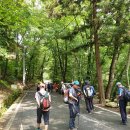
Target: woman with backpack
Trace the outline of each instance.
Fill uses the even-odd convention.
[[[50,108],[51,98],[50,94],[45,90],[46,86],[44,83],[41,83],[39,86],[40,90],[35,93],[35,97],[37,104],[37,129],[35,130],[41,130],[40,126],[41,122],[41,118],[43,117],[45,128],[44,130],[48,130],[49,120],[49,112]]]

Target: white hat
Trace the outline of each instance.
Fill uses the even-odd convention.
[[[117,81],[116,86],[121,85],[121,82],[118,82]]]

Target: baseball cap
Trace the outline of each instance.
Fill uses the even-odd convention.
[[[77,80],[72,83],[74,85],[79,85],[79,80],[78,82]]]
[[[89,80],[85,80],[85,85],[90,85],[90,81]]]

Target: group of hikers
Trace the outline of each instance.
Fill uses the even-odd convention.
[[[75,118],[80,115],[80,105],[81,95],[85,95],[84,96],[86,107],[86,111],[90,114],[94,111],[94,107],[93,100],[94,95],[96,95],[96,92],[94,88],[90,83],[90,81],[86,80],[82,89],[81,89],[79,81],[76,80],[71,83],[67,83],[61,82],[61,88],[60,90],[63,95],[64,101],[64,102],[68,104],[69,112],[69,130],[77,130],[76,126],[75,125]],[[39,83],[37,88],[37,92],[35,93],[35,97],[37,104],[37,130],[41,130],[40,126],[42,117],[43,117],[45,128],[44,130],[48,130],[49,120],[49,112],[51,104],[51,99],[50,92],[48,92],[48,83],[47,85],[44,83]],[[127,101],[123,98],[124,90],[124,86],[119,82],[117,82],[116,85],[118,88],[118,97],[120,112],[123,126],[124,125],[126,125],[127,121],[127,116],[126,109]]]

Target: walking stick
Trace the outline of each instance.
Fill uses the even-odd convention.
[[[80,114],[79,113],[77,114],[78,118],[78,123],[77,130],[79,129],[79,118]]]

